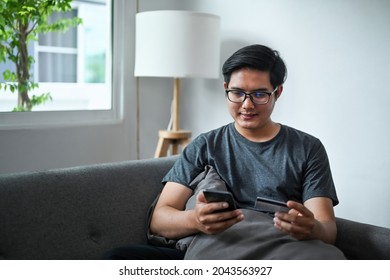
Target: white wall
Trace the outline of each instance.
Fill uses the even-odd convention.
[[[217,0],[211,1],[199,0],[195,1],[183,1],[188,5],[177,8],[213,13],[221,16],[222,26],[221,63],[239,47],[254,43],[265,44],[279,50],[287,65],[289,73],[282,98],[278,102],[274,115],[274,120],[300,129],[319,137],[327,149],[339,197],[341,203],[335,209],[338,216],[390,227],[390,209],[387,204],[390,193],[390,146],[387,141],[390,137],[390,126],[386,123],[390,118],[390,90],[386,82],[390,74],[390,16],[390,0],[328,0],[302,0],[298,1],[282,0]],[[221,77],[217,80],[182,80],[182,128],[192,130],[194,135],[232,121],[226,110]],[[142,116],[146,117],[143,112],[152,113],[148,119],[141,119],[142,134],[156,135],[156,130],[165,126],[168,121],[169,103],[155,102],[162,109],[158,112],[150,112],[151,98],[153,89],[167,98],[171,95],[171,83],[150,79],[141,80],[140,96],[143,103],[140,108]],[[159,1],[159,6],[152,0],[143,0],[140,5],[141,10],[170,9],[173,1]],[[150,141],[141,142],[141,157],[153,156],[155,138]],[[155,120],[153,127],[147,128],[153,119]]]
[[[279,50],[287,64],[289,72],[283,95],[275,109],[274,120],[308,132],[320,138],[327,149],[341,204],[335,208],[338,216],[374,224],[390,227],[390,211],[386,200],[390,197],[390,148],[386,141],[390,135],[390,129],[386,122],[390,117],[390,112],[387,108],[390,100],[390,90],[386,83],[390,73],[390,36],[389,25],[390,0],[302,0],[298,1],[282,0],[212,0],[183,1],[179,0],[139,0],[139,11],[166,9],[190,10],[214,13],[221,16],[221,63],[235,50],[245,45],[255,43],[266,44]],[[154,78],[139,78],[139,102],[135,86],[130,78],[125,85],[125,113],[124,122],[119,124],[88,126],[74,126],[52,129],[0,131],[0,173],[22,170],[42,169],[137,158],[138,150],[141,158],[153,157],[157,142],[157,130],[166,128],[169,120],[169,109],[173,83],[170,79]],[[193,130],[193,136],[231,121],[226,109],[221,77],[216,80],[195,79],[182,81],[182,101],[181,128]],[[124,70],[129,77],[133,74],[133,43],[127,38],[128,51],[124,55]],[[126,34],[132,34],[134,18],[130,18]],[[126,9],[135,9],[136,0],[128,0]],[[135,127],[139,118],[139,128]]]

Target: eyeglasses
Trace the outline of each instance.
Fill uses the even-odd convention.
[[[228,89],[227,88],[226,93],[228,100],[234,103],[243,103],[246,99],[248,96],[252,102],[259,105],[266,104],[269,102],[270,96],[276,92],[278,88],[277,86],[272,92],[259,91],[255,91],[251,92],[248,93],[242,90],[236,89]]]

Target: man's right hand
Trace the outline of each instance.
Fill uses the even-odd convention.
[[[199,232],[200,231],[207,234],[217,234],[224,231],[230,227],[244,219],[244,215],[240,210],[226,211],[219,211],[228,208],[228,202],[214,202],[208,203],[202,191],[197,196],[197,200],[194,211],[199,228]]]
[[[244,216],[240,210],[216,212],[214,212],[228,207],[222,202],[207,203],[202,191],[196,197],[195,209],[185,210],[186,204],[189,198],[193,195],[193,191],[189,188],[178,183],[168,182],[163,189],[153,213],[150,226],[151,232],[170,239],[178,239],[202,232],[206,234],[216,234],[225,230],[235,224],[243,220]]]

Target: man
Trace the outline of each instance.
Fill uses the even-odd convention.
[[[200,135],[189,144],[173,167],[163,180],[165,185],[155,207],[150,226],[151,232],[157,235],[176,240],[193,235],[212,240],[203,248],[184,253],[174,249],[158,248],[158,253],[149,252],[156,258],[180,258],[184,256],[191,258],[242,258],[232,250],[226,255],[215,255],[215,251],[227,246],[221,246],[216,250],[219,238],[232,238],[227,236],[231,230],[239,230],[253,207],[256,197],[261,196],[281,201],[287,201],[288,213],[278,212],[272,215],[262,213],[255,219],[263,222],[254,232],[265,235],[258,239],[269,243],[275,238],[274,245],[268,246],[261,246],[245,258],[306,259],[343,259],[343,255],[337,248],[328,244],[334,244],[337,232],[333,208],[338,202],[325,149],[319,140],[307,134],[273,121],[271,117],[275,104],[282,94],[287,72],[286,67],[278,52],[261,45],[251,45],[238,50],[223,64],[224,85],[228,110],[235,121],[222,127]],[[190,186],[192,182],[207,166],[212,166],[226,184],[228,191],[232,193],[239,209],[231,211],[218,211],[228,207],[227,202],[207,202],[202,191],[197,194],[195,208],[185,210],[187,201],[193,195],[195,186]]]

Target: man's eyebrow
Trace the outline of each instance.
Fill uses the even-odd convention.
[[[268,92],[270,91],[266,88],[259,88],[255,89],[248,92],[257,92],[259,91],[264,92]],[[245,90],[241,88],[237,87],[231,87],[230,89],[242,91],[246,92],[245,91]]]

